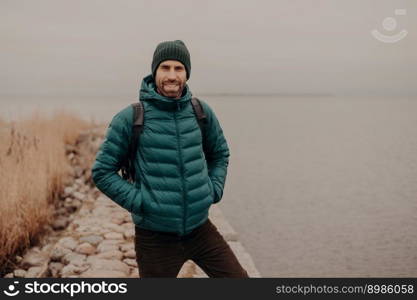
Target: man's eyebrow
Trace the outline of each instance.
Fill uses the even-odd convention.
[[[172,66],[168,64],[160,64],[160,67],[163,68],[169,68]],[[180,68],[182,69],[185,67],[182,65],[177,65],[172,67],[176,68]]]

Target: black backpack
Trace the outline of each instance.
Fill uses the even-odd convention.
[[[121,166],[122,178],[132,183],[135,181],[135,172],[133,163],[135,158],[135,156],[139,143],[139,137],[143,130],[144,115],[144,111],[142,102],[140,100],[132,104],[133,108],[133,120],[131,141],[128,147],[128,152]],[[206,131],[207,117],[200,102],[198,98],[193,97],[191,100],[192,106],[199,125],[200,129],[202,133],[203,147],[205,154],[207,154],[205,141],[206,139]]]

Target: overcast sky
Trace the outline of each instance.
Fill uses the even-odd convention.
[[[343,94],[417,95],[417,17],[417,0],[259,0],[255,1],[221,0],[200,1],[192,0],[160,1],[121,0],[117,1],[64,0],[40,0],[34,1],[0,0],[0,35],[1,41],[0,64],[1,69],[0,94],[17,94],[136,95],[140,80],[149,73],[153,51],[159,41],[182,39],[191,52],[192,70],[189,85],[194,93],[320,93]],[[403,40],[391,44],[378,41],[370,33],[375,28],[383,34],[392,36],[405,29],[409,33]],[[393,17],[398,24],[391,32],[384,29],[382,22],[386,17]],[[406,8],[406,15],[395,15],[394,10]]]

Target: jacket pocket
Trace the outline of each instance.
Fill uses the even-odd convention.
[[[214,185],[209,177],[208,181],[210,192],[211,202],[214,203],[215,198],[215,194]]]
[[[144,211],[144,202],[146,197],[144,197],[144,188],[141,182],[135,182],[135,184],[134,185],[140,195],[141,203],[134,203],[135,209],[134,214],[140,216],[142,216]]]

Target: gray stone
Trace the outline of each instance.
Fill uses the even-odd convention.
[[[79,253],[89,255],[94,254],[96,250],[95,247],[90,244],[85,242],[77,246],[76,250],[75,251]]]
[[[120,225],[124,223],[125,223],[125,214],[126,216],[125,210],[119,210],[122,209],[118,206],[116,206],[117,210],[118,211],[115,211],[112,215],[112,221],[114,218],[114,220],[118,219],[116,220],[122,220],[121,224],[117,224]]]
[[[103,228],[108,229],[114,232],[122,234],[125,232],[125,228],[123,226],[112,223],[105,223],[101,226],[103,226]]]
[[[192,277],[195,278],[208,278],[207,274],[197,265],[194,264],[194,273]]]
[[[102,237],[98,235],[87,235],[89,236],[84,236],[79,239],[80,242],[85,242],[90,243],[90,244],[95,246],[99,244],[102,240],[103,242],[103,237]]]
[[[65,150],[67,154],[72,153],[78,153],[78,151],[76,147],[76,146],[69,144],[65,144]]]
[[[92,232],[90,225],[80,225],[79,223],[74,223],[78,221],[76,220],[75,219],[73,223],[77,224],[74,226],[78,226],[76,227],[76,231],[80,233],[83,237],[86,236],[93,235],[95,234],[93,230]]]
[[[78,191],[79,190],[81,185],[79,184],[78,180],[80,180],[80,178],[78,178],[74,180],[74,186],[76,191]]]
[[[124,223],[124,218],[120,218],[114,217],[109,221],[112,223],[118,225],[120,225]]]
[[[126,239],[130,239],[134,237],[135,236],[135,232],[133,230],[129,229],[127,230],[125,230],[124,235],[124,236]]]
[[[132,242],[128,243],[124,243],[120,245],[120,250],[124,252],[126,252],[130,250],[134,249],[134,243]]]
[[[77,209],[81,207],[82,205],[82,201],[78,199],[74,199],[72,202],[72,206]]]
[[[100,233],[97,233],[100,231],[101,227],[102,226],[97,225],[95,225],[101,221],[94,218],[91,219],[97,222],[93,223],[92,222],[93,226],[92,224],[90,228],[92,232],[96,235],[100,235]]]
[[[131,221],[131,220],[127,222],[122,224],[121,226],[126,230],[128,229],[134,231],[135,226]]]
[[[66,264],[81,265],[84,263],[86,256],[86,255],[75,253],[72,252],[67,254],[62,258],[62,262]]]
[[[64,255],[65,255],[71,252],[71,250],[60,246],[58,245],[56,245],[52,251],[50,257],[52,261],[60,261]]]
[[[67,195],[69,196],[65,198],[63,203],[66,204],[71,204],[73,200],[72,195],[71,193],[70,195]]]
[[[88,265],[78,266],[74,266],[76,265],[69,264],[62,269],[61,274],[62,272],[62,277],[69,277],[76,274],[79,274],[87,270],[89,267]]]
[[[74,172],[72,168],[71,167],[68,171],[68,176],[63,177],[62,180],[62,185],[65,186],[70,186],[72,185],[74,180],[73,175],[74,177]],[[63,197],[65,197],[63,193],[62,196]]]
[[[75,180],[75,183],[80,186],[84,185],[84,183],[83,179],[79,178]]]
[[[66,197],[70,195],[74,192],[74,188],[70,187],[66,187],[64,190],[64,197]]]
[[[79,200],[82,201],[86,198],[85,194],[84,194],[80,192],[74,192],[73,194],[74,198]]]
[[[136,258],[136,251],[133,249],[131,249],[124,253],[124,257],[127,258],[132,258],[132,259]]]
[[[65,215],[65,216],[67,215],[67,211],[66,208],[62,207],[60,208],[59,208],[55,211],[55,215]]]
[[[63,238],[58,242],[60,246],[64,247],[65,248],[69,248],[67,249],[73,250],[77,247],[78,243],[77,242],[74,238],[70,237],[67,237]]]
[[[65,217],[61,216],[63,217],[58,217],[52,224],[52,228],[55,230],[61,230],[66,228],[69,222],[67,217]]]
[[[97,196],[96,202],[98,205],[105,204],[113,201],[105,195],[101,193]]]
[[[25,275],[25,278],[35,278],[39,277],[40,273],[42,272],[43,268],[39,266],[34,266],[29,268]]]
[[[115,240],[104,240],[99,244],[104,245],[116,245],[118,246],[125,243],[125,241],[123,240],[117,240],[113,239]]]
[[[68,220],[70,221],[74,218],[70,218],[73,216],[71,214],[75,212],[76,210],[76,208],[74,206],[70,205],[66,205],[66,209],[69,215],[68,216]]]
[[[72,204],[73,198],[69,197],[67,197],[66,199],[65,197],[64,203],[65,205],[70,206]]]
[[[123,256],[122,252],[121,252],[117,250],[111,250],[113,251],[108,251],[97,254],[96,257],[104,259],[109,259],[120,260],[124,257]]]
[[[86,161],[86,157],[85,157],[82,155],[81,155],[77,157],[78,161],[78,166],[79,164],[82,169],[84,173],[85,172],[85,168],[83,166],[85,165]],[[80,177],[82,177],[81,175]]]
[[[49,253],[51,249],[55,246],[52,244],[47,244],[42,247],[41,251],[46,253],[47,252]]]
[[[126,214],[124,219],[126,223],[127,224],[131,224],[132,220],[132,215],[130,214]]]
[[[132,270],[131,273],[129,277],[132,278],[139,278],[139,272],[138,268],[136,268]]]
[[[136,267],[138,267],[137,262],[135,259],[131,259],[127,258],[122,261],[129,266]]]
[[[99,206],[103,209],[108,210],[114,207],[114,203],[110,198],[106,197],[102,198],[103,197],[99,197],[96,201]]]
[[[85,185],[82,185],[80,189],[80,192],[84,194],[87,194],[89,191],[89,187]],[[86,197],[85,199],[82,201],[85,201]]]
[[[179,272],[177,276],[177,278],[192,278],[195,272],[195,265],[191,260],[187,260],[183,265]]]
[[[123,235],[121,233],[115,232],[109,232],[104,235],[104,238],[110,240],[120,240],[124,239]]]
[[[49,269],[51,272],[53,278],[58,278],[60,275],[62,268],[63,270],[64,265],[62,263],[56,262],[53,262],[49,263]]]
[[[90,257],[87,259],[91,264],[91,269],[94,270],[107,270],[123,272],[126,276],[130,273],[130,268],[124,263],[119,260],[102,259],[94,257]]]
[[[92,194],[91,190],[88,190],[88,192],[86,198],[83,202],[89,204],[91,207],[94,204],[95,200],[94,196]],[[90,212],[91,212],[90,208],[89,211]]]
[[[81,278],[123,278],[127,277],[126,273],[120,271],[108,270],[101,270],[91,269],[85,272],[80,275]]]
[[[14,273],[14,277],[19,278],[24,278],[26,274],[26,271],[22,269],[16,269],[15,271],[14,269],[13,275]]]
[[[99,228],[101,229],[97,230],[97,233],[103,236],[105,236],[103,235],[111,232],[112,232],[111,230],[103,228]]]
[[[78,213],[78,216],[84,218],[89,218],[90,216],[90,209],[86,206],[82,206],[84,207],[81,207]]]
[[[45,262],[48,258],[46,254],[46,253],[38,251],[31,249],[33,250],[30,250],[25,254],[21,263],[22,268],[29,268],[35,266],[40,266],[45,263]]]
[[[119,246],[115,244],[101,244],[97,247],[97,251],[100,253],[106,252],[110,251],[119,250]]]
[[[103,205],[101,203],[100,206],[96,206],[92,212],[92,215],[96,217],[97,218],[101,218],[105,220],[107,219],[110,214],[109,210],[105,207],[101,206]],[[102,224],[101,226],[103,226]]]
[[[80,178],[82,176],[84,171],[82,167],[78,166],[75,166],[74,169],[75,174],[76,178]]]

